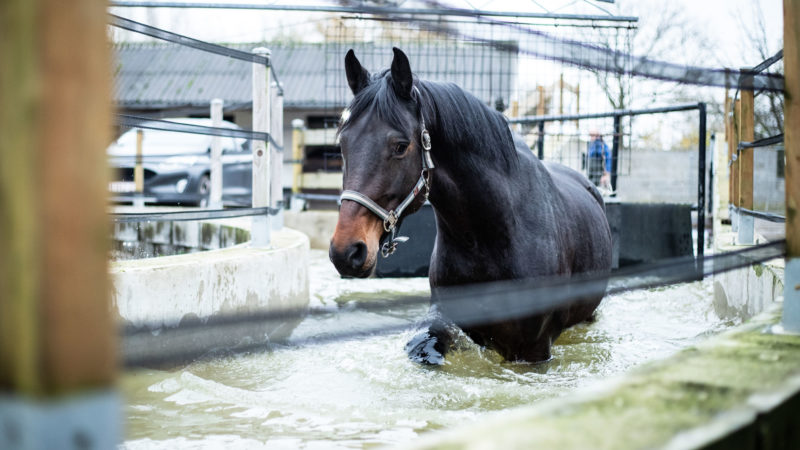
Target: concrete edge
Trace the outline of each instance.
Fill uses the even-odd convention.
[[[185,320],[206,321],[216,316],[282,309],[295,309],[307,307],[309,300],[308,270],[309,238],[296,230],[285,229],[273,232],[272,248],[254,248],[244,245],[189,254],[115,262],[110,269],[113,283],[112,304],[121,322],[134,326],[175,327]],[[280,334],[288,334],[292,327]]]

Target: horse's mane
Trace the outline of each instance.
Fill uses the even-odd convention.
[[[458,161],[480,169],[485,166],[487,160],[499,159],[507,169],[516,168],[519,162],[512,136],[506,120],[503,115],[484,104],[474,96],[455,84],[418,80],[415,76],[414,83],[422,93],[421,102],[426,125],[434,139],[439,140],[452,150],[459,152]],[[339,131],[344,130],[359,117],[365,114],[373,113],[393,127],[402,130],[403,122],[401,112],[405,107],[402,100],[396,95],[392,86],[391,74],[388,70],[372,76],[372,81],[354,97],[348,109],[350,113],[342,119]]]

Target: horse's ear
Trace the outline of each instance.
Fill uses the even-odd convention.
[[[391,67],[391,74],[395,93],[401,98],[410,99],[411,95],[413,79],[409,61],[406,55],[399,48],[393,47],[394,56]]]
[[[352,48],[347,53],[345,59],[345,69],[348,83],[354,95],[355,95],[366,87],[369,83],[370,76],[368,71],[362,67],[355,54]]]

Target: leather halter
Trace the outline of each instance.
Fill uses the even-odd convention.
[[[394,253],[399,243],[405,242],[410,238],[403,236],[396,236],[396,226],[404,210],[423,192],[426,201],[429,195],[431,170],[435,167],[430,154],[431,146],[430,136],[426,128],[422,111],[420,91],[415,85],[412,90],[416,97],[420,108],[419,116],[421,132],[420,137],[423,150],[421,153],[422,157],[422,167],[420,177],[410,193],[405,198],[394,210],[388,211],[365,195],[353,190],[345,190],[341,193],[340,201],[347,200],[353,201],[362,205],[379,217],[383,222],[384,231],[391,233],[391,239],[383,244],[381,248],[381,254],[385,258]]]

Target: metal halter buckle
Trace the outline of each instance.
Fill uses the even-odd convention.
[[[390,211],[387,217],[383,222],[384,230],[387,232],[393,231],[395,228],[398,218],[395,212],[396,211]]]
[[[430,135],[427,129],[423,128],[421,132],[421,140],[423,148],[426,152],[431,150],[431,140]]]

